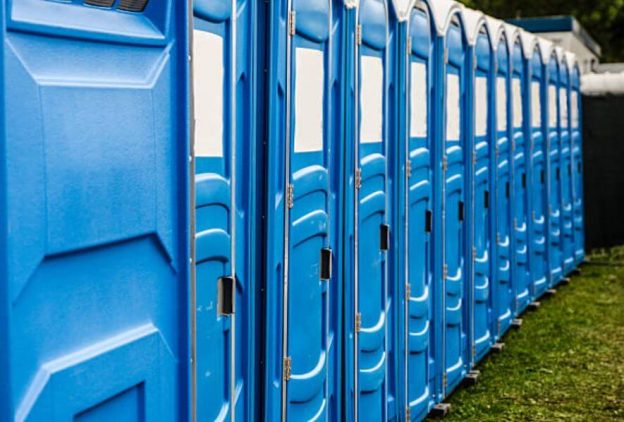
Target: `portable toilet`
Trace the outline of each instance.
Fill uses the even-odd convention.
[[[492,138],[493,134],[491,120],[492,108],[489,100],[492,92],[493,70],[493,57],[489,32],[485,17],[481,12],[466,8],[463,10],[467,38],[466,93],[467,98],[465,126],[467,137],[467,149],[470,153],[467,177],[467,215],[469,239],[466,250],[473,256],[468,258],[467,282],[468,332],[471,368],[489,352],[493,342],[491,318],[492,302],[491,290],[492,286],[492,214],[490,210],[490,177]]]
[[[505,24],[507,34],[510,47],[511,79],[511,116],[512,184],[512,211],[513,215],[512,224],[513,233],[512,240],[513,269],[512,274],[512,286],[515,297],[513,311],[517,315],[524,311],[530,302],[530,274],[528,245],[529,241],[528,223],[529,215],[528,163],[530,154],[530,144],[527,140],[525,104],[523,99],[527,89],[525,74],[527,64],[525,57],[521,35],[521,30],[513,25]]]
[[[147,420],[191,420],[191,289],[190,261],[192,197],[189,71],[189,12],[187,2],[161,1],[108,2],[110,7],[92,7],[97,2],[71,2],[3,3],[2,40],[2,154],[0,224],[0,420],[119,420],[142,417]]]
[[[584,205],[583,182],[583,164],[582,131],[582,111],[580,85],[580,71],[578,62],[575,55],[568,53],[568,61],[570,65],[571,72],[570,97],[570,115],[572,158],[572,171],[574,230],[574,250],[575,264],[578,265],[585,259],[584,238]]]
[[[494,157],[494,170],[491,174],[495,194],[494,203],[495,212],[496,272],[494,291],[494,334],[498,339],[506,332],[510,325],[513,317],[512,309],[514,297],[511,282],[512,268],[511,243],[511,171],[510,119],[509,111],[510,105],[509,94],[510,80],[510,62],[509,45],[503,23],[499,20],[488,17],[489,29],[493,40],[492,45],[495,58],[495,88],[493,94],[493,102],[496,106],[494,121],[496,126]]]
[[[433,40],[435,28],[426,5],[420,2],[409,6],[406,18],[404,45],[398,50],[399,66],[403,68],[404,98],[400,103],[404,120],[399,120],[399,127],[404,128],[400,138],[402,157],[400,161],[405,160],[404,182],[401,201],[402,217],[405,222],[405,236],[398,255],[404,256],[403,267],[405,271],[401,278],[405,285],[405,300],[399,312],[400,330],[396,332],[403,355],[403,362],[397,378],[406,415],[404,420],[423,420],[436,402],[432,386],[435,374],[430,365],[434,360],[434,336],[433,282],[434,246],[432,237],[433,219],[433,114],[434,104],[432,100],[434,63]]]
[[[309,0],[304,2],[284,0],[272,2],[269,7],[268,78],[266,96],[268,126],[267,150],[266,211],[266,370],[264,382],[264,420],[340,419],[340,333],[342,311],[340,306],[342,282],[340,271],[332,271],[334,256],[341,253],[336,249],[340,220],[341,169],[336,165],[340,160],[341,130],[341,111],[338,107],[341,78],[340,63],[340,37],[335,29],[342,14],[343,3],[326,0]]]
[[[570,74],[567,56],[563,50],[558,49],[558,54],[560,59],[559,66],[559,102],[560,116],[559,125],[560,147],[560,153],[561,215],[561,240],[563,267],[563,276],[567,275],[573,270],[575,261],[574,257],[575,251],[574,241],[572,183],[572,153],[570,132],[569,107]]]
[[[345,356],[346,390],[346,418],[356,420],[382,420],[392,417],[388,412],[388,396],[393,387],[389,385],[389,355],[392,344],[388,327],[393,323],[388,321],[392,316],[392,307],[388,252],[391,245],[390,184],[391,164],[388,160],[396,139],[391,137],[396,97],[395,71],[392,35],[395,27],[391,25],[391,11],[386,0],[360,0],[350,13],[352,26],[347,27],[348,56],[353,55],[353,62],[347,72],[352,79],[347,90],[347,101],[352,101],[352,108],[346,118],[351,136],[345,138],[347,143],[345,162],[353,161],[347,167],[348,180],[343,192],[351,199],[346,204],[347,232],[349,236],[349,255],[345,258],[347,279],[345,293],[345,330],[347,337]]]
[[[532,295],[532,299],[537,299],[546,291],[549,286],[548,235],[548,220],[547,145],[545,136],[547,124],[546,115],[548,102],[546,98],[547,88],[546,69],[545,64],[548,60],[550,52],[550,44],[532,35],[527,33],[525,37],[525,53],[529,55],[530,65],[529,76],[530,86],[525,95],[527,100],[531,105],[527,107],[530,114],[530,133],[531,153],[529,169],[531,182],[530,209],[530,259]]]
[[[434,283],[434,303],[436,338],[436,377],[435,390],[440,401],[465,377],[467,364],[467,316],[464,311],[465,249],[467,230],[465,219],[465,135],[462,123],[465,118],[465,57],[466,41],[463,27],[462,6],[451,0],[433,0],[426,2],[436,28],[434,43],[434,79],[433,98],[435,105],[433,135],[434,189],[433,223],[434,245],[434,279],[443,283]]]
[[[195,126],[194,140],[195,200],[194,296],[193,331],[194,356],[192,377],[194,388],[193,412],[198,420],[254,418],[257,393],[254,388],[256,365],[255,345],[257,328],[255,315],[256,287],[257,274],[255,250],[258,198],[256,189],[248,189],[256,183],[256,123],[254,97],[255,67],[253,63],[255,16],[255,5],[249,0],[236,3],[236,11],[230,0],[205,1],[195,0],[193,4],[193,91]]]
[[[548,248],[550,277],[549,282],[550,287],[556,285],[562,278],[561,222],[561,185],[559,127],[559,57],[557,48],[551,48],[547,64],[547,123],[546,138],[548,154],[547,166],[548,190],[549,237]]]

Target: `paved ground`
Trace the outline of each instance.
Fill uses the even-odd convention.
[[[538,311],[529,311],[523,315],[523,325],[520,330],[512,331],[504,338],[505,346],[503,353],[490,355],[480,364],[481,376],[477,385],[458,390],[449,400],[453,408],[445,421],[599,421],[624,420],[624,246],[592,255],[589,262],[582,267],[582,274],[573,277],[570,284],[559,287],[555,296],[541,300],[542,305]]]

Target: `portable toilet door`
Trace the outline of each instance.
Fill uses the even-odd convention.
[[[476,365],[489,351],[493,342],[491,318],[492,300],[491,290],[492,284],[491,258],[492,234],[492,215],[490,209],[490,194],[491,190],[490,179],[492,128],[490,117],[492,113],[490,101],[493,77],[493,59],[490,37],[484,15],[479,12],[464,9],[468,38],[467,60],[471,63],[466,65],[467,81],[474,81],[466,84],[467,94],[466,132],[469,140],[467,150],[472,152],[472,163],[468,167],[468,177],[469,181],[467,214],[471,239],[468,243],[467,249],[473,256],[469,259],[468,284],[469,327],[470,367]]]
[[[547,112],[547,138],[546,138],[548,154],[547,166],[548,170],[548,184],[549,244],[548,249],[550,278],[548,283],[551,287],[559,283],[562,277],[561,223],[561,185],[559,129],[559,62],[557,52],[552,48],[547,67],[547,91],[546,95],[548,107]]]
[[[572,141],[573,195],[573,206],[574,222],[575,264],[578,265],[585,259],[584,238],[584,214],[583,171],[582,138],[582,113],[580,85],[580,71],[578,63],[575,56],[570,60],[571,66],[570,111],[571,137]]]
[[[526,91],[525,66],[525,57],[520,33],[518,28],[506,24],[511,48],[511,102],[512,162],[512,179],[513,217],[512,224],[513,234],[512,239],[513,243],[512,252],[514,256],[512,260],[514,267],[512,281],[515,300],[513,310],[516,315],[524,311],[530,302],[530,275],[528,245],[528,222],[529,218],[528,211],[529,196],[528,181],[528,159],[530,152],[530,144],[527,140],[525,128],[525,116],[523,95]]]
[[[388,323],[390,302],[389,298],[388,265],[387,253],[391,243],[390,235],[389,194],[388,178],[389,172],[388,154],[389,150],[390,110],[392,94],[393,72],[388,5],[385,0],[361,0],[357,6],[356,13],[355,47],[354,114],[354,141],[348,154],[354,161],[353,175],[354,203],[349,209],[346,219],[353,219],[353,260],[348,263],[353,264],[351,299],[345,328],[353,339],[349,353],[349,368],[353,377],[348,387],[347,417],[357,420],[383,420],[387,418],[388,372]]]
[[[530,87],[525,94],[530,101],[530,131],[531,153],[529,170],[531,175],[530,214],[530,264],[531,272],[532,300],[537,299],[545,292],[549,285],[548,236],[547,215],[548,199],[547,172],[547,147],[545,139],[546,115],[547,104],[545,95],[546,91],[546,68],[544,64],[549,53],[549,46],[534,39],[530,55]]]
[[[566,54],[560,49],[559,92],[559,97],[560,119],[559,124],[560,146],[560,157],[561,209],[561,239],[563,266],[563,276],[567,275],[574,269],[574,255],[575,251],[574,242],[572,183],[572,153],[569,120],[569,96],[570,78],[569,67]]]
[[[425,5],[421,3],[410,9],[407,24],[406,58],[405,63],[406,87],[405,91],[406,129],[404,143],[406,162],[405,214],[406,238],[404,242],[406,299],[404,306],[404,330],[403,334],[405,375],[404,380],[405,405],[408,412],[407,420],[421,420],[428,414],[434,403],[434,397],[430,388],[434,375],[429,363],[434,360],[433,349],[433,242],[431,237],[433,217],[432,111],[433,47],[433,30],[429,12]]]
[[[101,2],[3,2],[1,82],[4,101],[1,120],[2,148],[0,235],[0,421],[126,420],[131,417],[157,421],[190,419],[190,261],[191,169],[188,50],[189,12],[186,2],[161,1],[107,2],[108,8],[90,6]]]
[[[511,164],[511,148],[508,111],[510,107],[509,95],[510,65],[510,57],[507,39],[502,22],[488,17],[491,34],[494,40],[493,47],[495,58],[495,67],[496,71],[494,97],[493,102],[496,106],[495,119],[496,130],[494,150],[495,166],[492,176],[495,194],[495,208],[496,212],[495,231],[496,253],[495,259],[496,267],[494,309],[494,331],[496,338],[500,338],[509,328],[513,315],[512,311],[513,297],[511,282],[511,211]]]
[[[336,376],[338,372],[338,330],[341,323],[341,313],[336,304],[339,299],[339,271],[332,271],[333,247],[339,214],[333,201],[339,191],[340,171],[331,165],[338,143],[339,108],[334,106],[339,73],[337,66],[339,56],[333,30],[340,14],[333,14],[334,4],[328,0],[285,0],[272,2],[269,10],[268,145],[266,242],[267,258],[266,293],[267,319],[265,399],[264,420],[337,419],[339,410],[337,405]]]

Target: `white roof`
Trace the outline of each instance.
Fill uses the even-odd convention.
[[[491,41],[493,51],[494,50],[498,49],[498,45],[504,32],[503,22],[501,20],[494,18],[490,16],[486,16],[486,25],[487,23]]]
[[[503,23],[504,28],[506,33],[506,38],[508,45],[509,50],[511,54],[513,50],[516,39],[519,35],[519,28],[513,25],[507,23]]]
[[[344,0],[345,7],[349,9],[357,7],[359,2],[358,0]]]
[[[567,58],[565,54],[565,50],[562,48],[558,46],[555,47],[555,52],[559,63],[568,65],[567,64]]]
[[[468,44],[473,46],[476,42],[477,37],[481,28],[485,23],[485,16],[482,12],[478,11],[468,8],[464,8],[463,12],[465,27],[464,27]]]
[[[445,35],[447,29],[450,23],[453,14],[458,11],[462,12],[462,6],[454,0],[427,0],[431,10],[432,18],[434,22],[437,33],[441,36]]]
[[[581,90],[584,95],[596,96],[607,95],[624,95],[624,72],[622,73],[591,73],[582,76]]]
[[[532,58],[534,51],[535,46],[537,42],[537,38],[532,34],[528,31],[520,30],[520,36],[523,48],[525,59],[529,60]]]
[[[578,62],[577,59],[576,54],[573,53],[569,51],[566,51],[565,53],[569,68],[571,72],[574,68],[578,66]]]
[[[392,0],[392,4],[399,21],[405,21],[408,17],[411,10],[414,6],[417,0]]]
[[[553,43],[543,38],[539,37],[538,38],[538,43],[540,47],[542,55],[542,60],[544,64],[548,64],[549,60],[550,62],[551,52],[553,47]]]

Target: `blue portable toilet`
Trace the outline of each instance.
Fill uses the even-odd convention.
[[[434,299],[436,351],[435,355],[436,381],[433,385],[440,401],[465,377],[468,359],[467,334],[467,315],[464,311],[465,252],[467,225],[465,219],[465,172],[466,158],[463,122],[465,118],[465,62],[466,40],[463,27],[462,6],[451,0],[426,2],[432,16],[436,31],[434,50],[434,79],[433,98],[435,105],[433,132],[434,192],[433,220],[434,248],[434,279],[443,282],[434,284]]]
[[[574,236],[572,185],[572,153],[570,132],[569,109],[569,100],[570,74],[567,56],[562,49],[557,48],[560,61],[559,64],[559,101],[560,117],[559,121],[560,153],[561,215],[561,240],[563,267],[563,275],[567,275],[573,270],[575,261],[574,257],[575,253]]]
[[[266,94],[268,109],[266,228],[266,359],[264,420],[338,419],[340,413],[339,372],[339,354],[341,318],[340,296],[342,281],[339,271],[332,271],[334,256],[341,254],[335,247],[341,213],[338,207],[341,169],[337,168],[341,122],[340,105],[340,44],[337,30],[343,4],[329,0],[283,1],[272,2],[269,9],[268,86]]]
[[[521,30],[513,25],[505,24],[510,50],[511,79],[510,84],[511,121],[512,181],[512,208],[513,218],[511,222],[512,230],[512,286],[514,294],[514,302],[513,311],[517,315],[524,311],[530,302],[530,274],[528,244],[529,209],[528,166],[530,151],[530,142],[527,141],[525,104],[523,94],[527,91],[525,73],[527,64],[525,57],[521,36]]]
[[[574,54],[568,52],[568,61],[571,69],[570,84],[570,123],[572,158],[572,169],[574,236],[574,253],[575,265],[579,265],[585,259],[584,238],[584,207],[583,184],[583,167],[582,144],[582,111],[580,85],[580,71],[578,62]]]
[[[396,333],[403,355],[398,378],[403,406],[406,420],[421,420],[430,412],[436,398],[431,387],[435,374],[431,367],[435,357],[433,337],[435,320],[433,309],[433,272],[434,246],[432,236],[433,208],[433,104],[431,100],[433,87],[433,45],[434,29],[429,10],[423,2],[415,5],[410,4],[405,15],[404,41],[398,51],[399,66],[403,69],[404,98],[400,101],[403,120],[399,120],[399,126],[402,130],[399,143],[402,156],[399,162],[405,161],[404,184],[398,199],[401,217],[405,223],[404,238],[397,255],[404,257],[402,280],[405,294],[402,308],[397,312],[400,330]]]
[[[467,288],[469,347],[470,367],[472,367],[488,353],[493,342],[491,317],[492,307],[492,217],[490,202],[491,183],[490,178],[492,138],[493,134],[491,121],[492,107],[489,100],[492,93],[493,71],[493,62],[492,45],[485,17],[482,13],[466,8],[463,13],[466,24],[466,32],[468,43],[466,55],[466,92],[467,97],[465,127],[468,140],[466,150],[470,152],[467,176],[467,219],[469,226],[469,239],[466,250],[473,257],[468,257]]]
[[[537,299],[546,291],[549,286],[548,235],[548,223],[547,146],[545,132],[547,126],[546,113],[547,104],[546,100],[547,84],[545,64],[548,60],[551,45],[547,42],[527,33],[525,39],[525,53],[530,61],[530,69],[528,73],[529,85],[525,96],[528,103],[527,110],[530,114],[530,132],[531,154],[529,167],[531,192],[530,199],[530,233],[529,237],[532,299]]]
[[[496,252],[494,256],[496,272],[494,290],[494,335],[498,338],[502,336],[510,326],[513,315],[512,307],[514,298],[511,282],[512,271],[511,230],[511,168],[510,115],[508,111],[510,107],[509,95],[510,79],[510,61],[509,46],[504,26],[502,22],[496,19],[488,17],[488,24],[493,41],[492,45],[495,58],[495,88],[492,102],[495,106],[495,114],[494,118],[496,130],[494,145],[494,169],[491,174],[494,191],[494,206],[496,215],[495,224],[495,234]]]
[[[551,287],[559,283],[562,277],[561,221],[561,170],[560,166],[559,105],[559,60],[557,48],[550,48],[547,64],[547,72],[546,111],[547,121],[546,139],[548,154],[547,166],[548,192],[548,224],[549,228],[548,237],[549,270],[550,274],[549,283]]]
[[[256,189],[250,189],[256,182],[256,121],[254,87],[255,76],[254,53],[255,4],[249,0],[236,3],[237,10],[232,9],[233,3],[228,0],[209,1],[195,0],[193,4],[193,91],[195,123],[194,145],[195,159],[195,289],[193,386],[194,390],[193,411],[197,419],[252,419],[257,416],[255,408],[257,393],[254,388],[256,365],[255,345],[257,328],[255,315],[257,266],[255,253],[257,204]]]
[[[2,149],[0,237],[0,421],[123,420],[132,415],[154,421],[189,420],[191,393],[190,261],[191,169],[188,49],[189,12],[186,2],[165,1],[111,2],[108,8],[90,6],[97,2],[3,2],[1,79],[4,104],[1,113]]]

